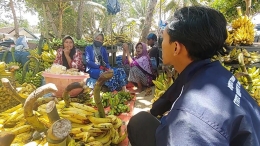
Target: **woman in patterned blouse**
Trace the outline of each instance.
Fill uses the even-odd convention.
[[[57,50],[57,55],[55,60],[54,61],[55,64],[59,64],[65,66],[67,69],[74,68],[78,69],[80,71],[85,71],[85,68],[83,64],[82,53],[79,49],[76,49],[74,45],[74,41],[72,37],[70,36],[66,36],[63,38],[62,45],[63,47]]]

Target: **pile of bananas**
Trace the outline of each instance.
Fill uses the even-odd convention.
[[[104,41],[103,45],[106,46],[110,46],[124,43],[128,43],[132,42],[130,38],[125,34],[116,34],[114,32],[111,39],[111,35],[108,35],[103,38],[105,38]]]
[[[255,63],[260,62],[260,56],[259,52],[249,52],[245,49],[244,48],[242,49],[235,48],[231,50],[229,54],[223,57],[223,59],[220,59],[227,63],[228,62],[236,61],[237,63],[238,59],[238,55],[239,53],[243,53],[244,57],[244,63],[247,64],[251,64]]]
[[[120,91],[116,93],[108,92],[106,92],[102,94],[102,103],[103,107],[107,107],[110,106],[109,115],[120,115],[122,113],[126,113],[130,112],[130,108],[127,102],[132,100],[134,96],[129,93],[129,92]],[[88,104],[95,106],[96,104],[93,97]]]
[[[153,82],[155,86],[155,90],[154,97],[151,101],[152,103],[159,99],[165,92],[173,83],[173,79],[172,78],[166,79],[165,77],[167,76],[163,73],[159,74],[157,78],[154,80],[151,81]]]
[[[44,69],[46,69],[50,67],[51,67],[51,66],[53,63],[56,57],[56,51],[52,49],[49,49],[49,51],[43,51],[41,55],[41,56],[43,63]]]
[[[259,106],[260,106],[260,96],[259,92],[260,93],[259,89],[260,85],[260,68],[258,68],[254,66],[255,67],[252,67],[247,69],[247,73],[250,77],[252,80],[252,89],[249,88],[249,84],[248,79],[246,76],[237,76],[237,78],[243,87],[248,90],[248,91],[252,96],[257,101]],[[238,68],[235,73],[237,74],[243,72],[241,69],[242,68]]]
[[[25,98],[32,92],[36,89],[36,85],[35,87],[34,85],[30,83],[26,83],[26,82],[22,84],[20,90],[17,92],[24,98]]]
[[[2,112],[6,110],[19,104],[19,102],[18,101],[13,99],[11,96],[11,95],[5,87],[1,86],[0,87],[0,104],[1,102],[0,107],[0,112]]]
[[[252,45],[254,41],[254,34],[255,36],[254,28],[254,24],[252,22],[251,18],[247,16],[240,16],[240,17],[232,21],[232,31],[231,31],[227,34],[229,35],[226,41],[227,44],[230,45]]]
[[[45,69],[43,60],[42,59],[41,55],[38,54],[38,48],[33,49],[29,50],[30,56],[37,58],[39,62],[39,70],[42,71]],[[31,57],[30,59],[31,61],[29,63],[29,70],[34,70],[36,68],[37,64]]]
[[[79,40],[75,39],[75,46],[78,47],[86,47],[87,45],[87,41],[85,39],[81,39]]]
[[[55,49],[59,49],[62,45],[62,40],[58,38],[53,38],[49,43],[51,48]]]
[[[5,72],[6,66],[5,62],[0,62],[0,73]]]
[[[83,104],[71,102],[68,108],[65,107],[65,102],[62,100],[56,104],[56,106],[58,113],[61,118],[70,120],[72,128],[70,132],[70,135],[72,139],[69,144],[74,146],[77,145],[106,145],[116,145],[122,142],[127,136],[127,132],[122,133],[121,127],[123,123],[121,119],[113,115],[109,115],[104,118],[100,118],[97,113],[97,110],[92,107]],[[0,131],[11,131],[16,136],[11,145],[48,145],[46,138],[35,140],[36,135],[35,131],[31,125],[28,125],[24,117],[24,110],[21,104],[16,106],[5,111],[0,114]],[[39,106],[37,111],[35,112],[37,117],[41,124],[42,124],[48,128],[52,125],[49,120],[46,111],[46,104],[42,104],[44,105]]]

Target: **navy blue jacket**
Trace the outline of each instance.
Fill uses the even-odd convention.
[[[100,72],[102,70],[98,69],[100,68],[100,65],[97,65],[95,62],[95,58],[93,45],[90,45],[85,48],[86,62],[86,72],[89,73],[90,77],[95,79],[99,78]],[[105,47],[102,46],[100,49],[101,53],[102,56],[107,68],[111,68],[109,64],[108,58],[108,54]]]
[[[190,64],[181,74],[186,74],[185,81],[177,98],[170,95],[175,91],[168,91],[167,96],[162,99],[169,103],[173,101],[169,114],[161,119],[161,125],[157,128],[156,135],[156,144],[159,146],[212,146],[243,146],[260,146],[260,111],[259,107],[254,100],[229,71],[226,70],[218,61],[214,62],[210,62],[208,59]],[[154,106],[152,110],[157,110]],[[174,89],[170,87],[169,90]]]

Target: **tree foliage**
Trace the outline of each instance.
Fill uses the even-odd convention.
[[[215,0],[209,4],[213,8],[218,10],[223,13],[226,18],[229,22],[236,18],[237,16],[237,12],[236,7],[240,6],[243,12],[245,12],[246,8],[246,4],[244,0]],[[259,2],[256,0],[252,0],[251,13],[253,15],[260,12],[260,2]]]

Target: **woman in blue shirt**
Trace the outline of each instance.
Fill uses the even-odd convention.
[[[103,46],[104,36],[102,33],[98,33],[94,35],[94,40],[93,44],[88,46],[85,48],[86,62],[86,72],[89,73],[90,77],[94,79],[98,79],[100,75],[101,74],[105,71],[110,70],[108,69],[113,69],[114,73],[114,76],[104,84],[110,89],[108,90],[113,91],[126,90],[127,79],[125,71],[121,68],[111,68],[108,61],[108,54],[105,47]]]

